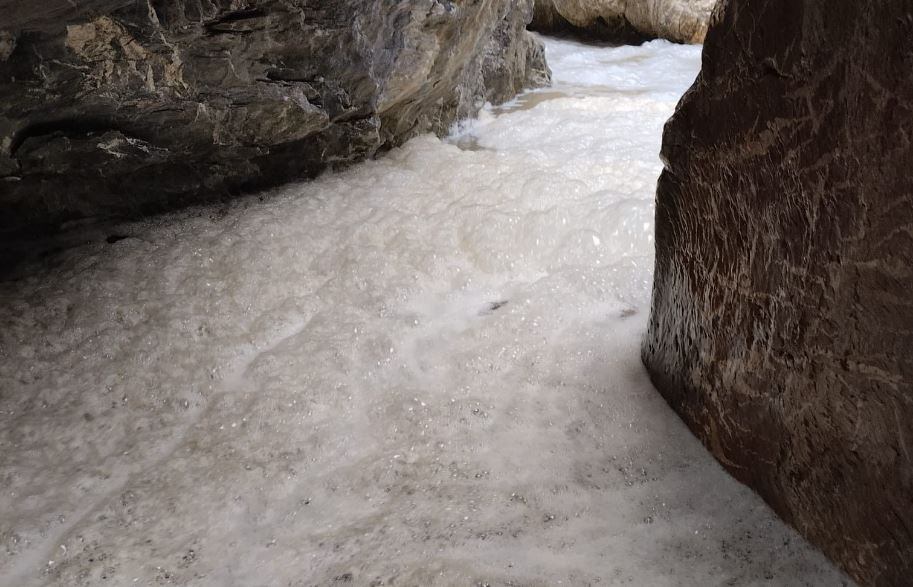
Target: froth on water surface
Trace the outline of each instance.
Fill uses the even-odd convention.
[[[204,209],[117,228],[113,238],[59,252],[54,271],[0,283],[0,542],[0,585],[616,585],[838,585],[846,579],[713,461],[652,389],[637,356],[648,311],[653,247],[653,197],[662,125],[698,70],[699,49],[662,43],[612,49],[549,41],[555,86],[486,112],[445,140],[424,136],[377,160],[220,211]]]

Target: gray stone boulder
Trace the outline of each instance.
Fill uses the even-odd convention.
[[[611,41],[625,42],[653,38],[662,38],[683,43],[702,43],[707,30],[710,14],[717,0],[536,0],[533,28],[545,32],[579,31]]]
[[[652,315],[642,354],[655,384],[729,472],[759,492],[776,510],[864,585],[906,586],[913,576],[913,156],[913,51],[913,18],[908,0],[885,0],[876,6],[851,0],[725,0],[716,13],[704,47],[703,71],[666,128],[663,147],[664,170],[657,189],[656,264]]]
[[[444,0],[153,0],[47,0],[0,0],[0,181],[0,234],[87,217],[140,214],[269,186],[357,161],[425,132],[444,133],[455,120],[475,114],[484,102],[504,102],[524,87],[545,84],[549,78],[542,48],[524,29],[532,17],[532,0],[468,2]]]

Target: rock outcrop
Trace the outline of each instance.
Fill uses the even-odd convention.
[[[706,33],[711,12],[717,0],[536,0],[532,27],[543,32],[579,32],[615,42],[628,42],[653,38],[662,38],[683,43],[702,43]]]
[[[542,47],[524,30],[532,15],[532,0],[439,0],[358,2],[354,0],[47,0],[0,0],[0,159],[0,235],[28,226],[91,216],[134,215],[232,193],[258,189],[365,158],[423,132],[444,132],[456,119],[474,114],[484,102],[508,100],[523,87],[548,82]]]
[[[658,388],[729,472],[759,492],[781,514],[864,585],[908,585],[913,572],[913,268],[913,54],[913,18],[906,0],[887,0],[875,6],[850,0],[725,0],[716,11],[705,45],[703,71],[665,130],[663,154],[666,167],[658,186],[656,277],[652,317],[642,356]]]

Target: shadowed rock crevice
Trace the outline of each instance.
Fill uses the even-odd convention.
[[[548,72],[541,46],[524,30],[532,15],[532,0],[465,2],[437,0],[372,2],[299,0],[139,2],[107,1],[34,3],[23,0],[0,0],[5,15],[0,34],[0,237],[87,217],[133,216],[275,185],[361,160],[424,132],[444,133],[456,120],[475,114],[485,102],[504,102],[523,88],[547,83]]]
[[[642,354],[657,386],[709,449],[735,476],[757,490],[773,507],[864,585],[907,585],[913,570],[913,306],[909,292],[913,277],[913,150],[913,82],[909,42],[913,35],[908,3],[898,0],[881,3],[877,9],[851,1],[727,0],[718,7],[705,47],[703,71],[666,128],[662,153],[667,167],[659,182],[657,205],[657,254],[652,319]]]
[[[535,4],[534,16],[529,28],[546,34],[568,36],[594,42],[603,42],[620,45],[627,44],[640,44],[650,39],[650,35],[640,32],[621,14],[613,14],[607,17],[599,14],[589,15],[584,19],[576,22],[571,21],[560,12],[556,4],[549,0],[537,0]]]

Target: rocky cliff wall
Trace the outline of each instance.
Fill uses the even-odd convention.
[[[662,153],[666,166],[658,187],[656,276],[652,317],[643,356],[658,388],[725,467],[759,492],[780,513],[864,585],[909,585],[913,570],[913,250],[913,52],[913,18],[906,0],[888,0],[874,5],[847,0],[723,0],[705,43],[703,71],[666,128]]]
[[[352,0],[63,0],[0,0],[0,205],[0,234],[90,216],[134,215],[272,185],[365,158],[422,132],[444,132],[456,119],[474,114],[483,103],[508,100],[523,87],[545,83],[549,77],[542,48],[524,30],[532,15],[532,0],[379,0],[371,3]]]
[[[535,0],[535,12],[533,28],[546,32],[580,32],[594,37],[616,42],[630,42],[653,38],[662,38],[682,43],[702,43],[707,30],[710,14],[717,0]]]

